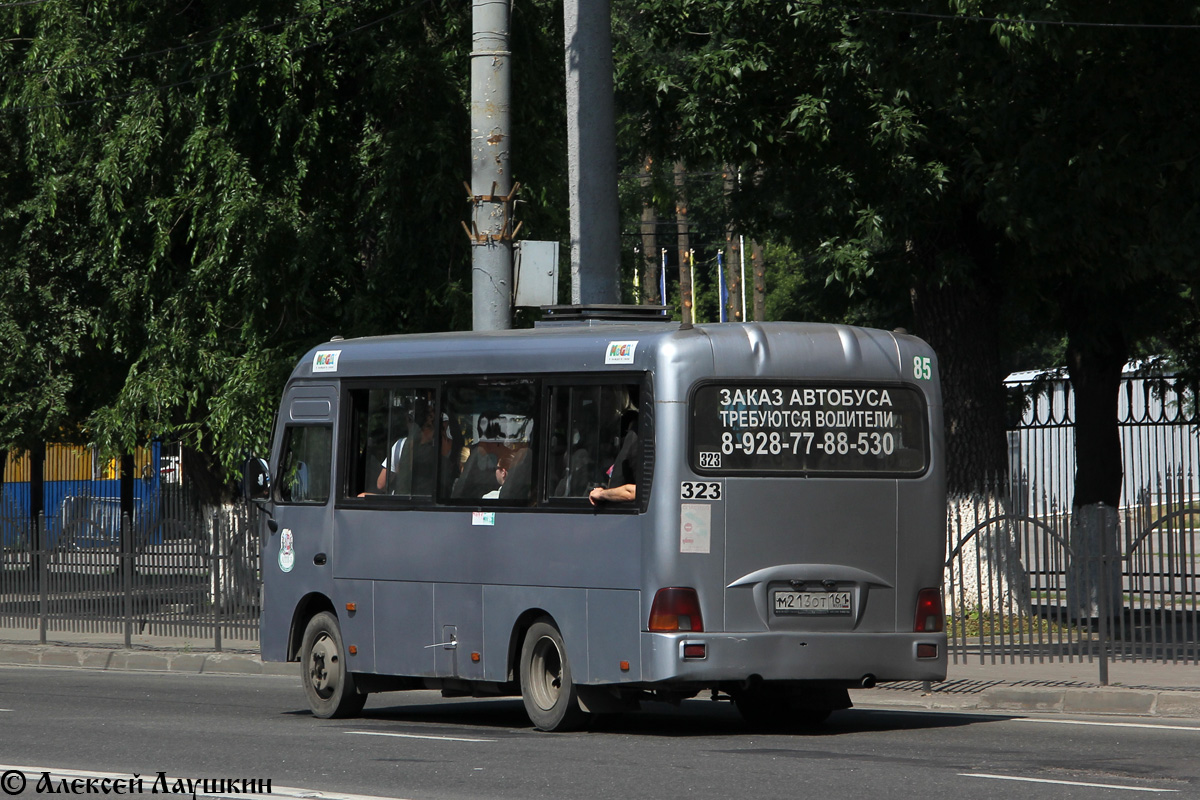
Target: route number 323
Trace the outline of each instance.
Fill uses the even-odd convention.
[[[683,481],[681,484],[681,499],[687,500],[696,499],[718,500],[721,499],[721,483],[718,481],[707,482],[699,481]]]

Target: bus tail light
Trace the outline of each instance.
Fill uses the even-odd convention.
[[[914,632],[939,632],[944,630],[944,613],[940,591],[933,588],[926,588],[919,591],[917,602],[914,626]]]
[[[680,631],[701,632],[703,628],[698,596],[695,590],[691,588],[672,587],[659,589],[655,596],[650,613],[649,630],[653,632],[675,632]]]

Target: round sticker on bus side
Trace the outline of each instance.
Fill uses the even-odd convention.
[[[293,532],[290,529],[284,528],[281,534],[278,561],[281,571],[288,573],[293,569],[295,561],[294,542]]]

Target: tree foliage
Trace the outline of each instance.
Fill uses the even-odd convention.
[[[168,1],[163,3],[46,3],[0,9],[8,36],[0,46],[0,142],[5,154],[0,199],[0,344],[7,356],[0,368],[0,447],[25,447],[45,438],[95,442],[114,454],[156,435],[184,440],[218,472],[264,444],[282,383],[298,355],[328,337],[404,332],[469,325],[469,244],[459,222],[467,216],[463,179],[468,178],[470,6],[441,0],[399,5],[374,1],[267,0],[253,3]],[[562,184],[552,167],[530,158],[521,163],[533,202],[525,208],[532,223],[553,229],[556,217],[542,210]],[[534,3],[513,17],[518,57],[536,53],[556,23],[548,3]],[[537,100],[516,105],[515,114],[543,137],[561,90],[521,95]]]
[[[876,323],[912,326],[939,350],[946,393],[952,488],[962,488],[981,471],[1005,468],[1001,380],[1015,357],[1033,342],[1066,338],[1081,402],[1116,392],[1110,378],[1139,341],[1170,328],[1186,310],[1200,232],[1193,224],[1200,195],[1194,141],[1200,89],[1194,83],[1198,7],[1185,1],[1133,8],[1073,2],[983,4],[975,0],[853,7],[807,2],[761,4],[745,0],[630,0],[622,14],[631,43],[619,70],[634,134],[660,121],[650,146],[685,156],[694,167],[735,163],[747,176],[729,206],[748,232],[790,246],[805,277],[786,282],[812,299],[814,286],[870,301],[857,307],[877,316]],[[1081,498],[1111,500],[1111,486],[1088,488],[1090,470],[1112,470],[1113,451],[1081,456]],[[1081,429],[1080,441],[1108,440],[1116,417],[1105,429],[1098,418]]]
[[[467,217],[469,4],[431,0],[398,6],[374,0],[265,0],[248,4],[168,0],[163,3],[41,3],[0,8],[7,36],[0,43],[0,348],[0,448],[26,447],[45,439],[90,441],[116,453],[149,436],[182,437],[218,471],[264,441],[281,382],[299,354],[328,337],[466,327],[469,246],[459,222]],[[1199,84],[1194,81],[1199,7],[1181,0],[1134,8],[1069,0],[948,0],[855,7],[804,0],[613,0],[622,171],[635,174],[650,157],[658,181],[624,195],[633,214],[648,194],[666,222],[672,213],[671,168],[681,161],[693,176],[738,172],[736,189],[691,187],[695,220],[715,250],[728,222],[769,246],[772,313],[913,328],[940,351],[950,430],[953,484],[1005,466],[1001,378],[1031,346],[1063,342],[1083,405],[1104,397],[1119,364],[1147,341],[1196,341]],[[531,0],[514,8],[513,164],[526,236],[561,240],[565,224],[561,3]],[[1083,498],[1111,498],[1111,432],[1098,405],[1091,431],[1077,437],[1101,448],[1081,460]]]

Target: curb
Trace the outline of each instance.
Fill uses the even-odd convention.
[[[0,666],[41,666],[125,671],[164,672],[200,674],[277,675],[293,676],[297,673],[295,664],[285,663],[262,662],[256,654],[240,653],[157,651],[95,648],[53,645],[9,645],[0,645]]]
[[[856,705],[916,708],[939,711],[1000,711],[1200,719],[1200,691],[1187,691],[1171,689],[1147,689],[1116,687],[1068,688],[1041,687],[1001,684],[984,689],[975,694],[926,693],[882,687],[868,690],[853,690],[849,693]]]

